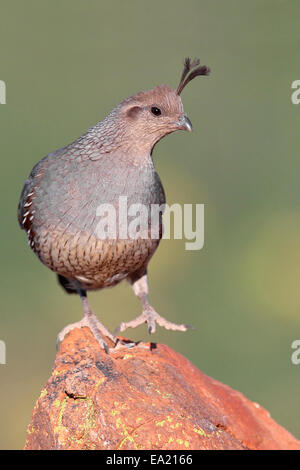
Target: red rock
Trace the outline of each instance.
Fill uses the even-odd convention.
[[[155,345],[150,349],[150,343],[142,343],[136,347],[111,350],[110,356],[102,351],[87,328],[73,330],[64,340],[57,355],[52,374],[35,405],[27,433],[26,449],[149,449],[154,450],[169,449],[300,449],[300,442],[272,419],[267,411],[257,404],[250,401],[240,393],[202,373],[185,358],[164,345]]]

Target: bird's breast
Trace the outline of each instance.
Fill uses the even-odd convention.
[[[133,219],[139,206],[150,215],[151,207],[163,204],[165,200],[163,188],[160,180],[152,165],[142,166],[128,165],[125,161],[106,156],[99,162],[84,161],[80,164],[62,160],[56,160],[49,163],[43,174],[35,193],[35,223],[45,226],[50,225],[60,230],[66,230],[75,233],[79,231],[88,231],[95,234],[101,218],[107,210],[111,215],[115,210],[118,227],[120,218],[125,221],[126,217],[128,224]]]
[[[151,225],[151,206],[164,204],[164,192],[159,178],[153,167],[143,167],[129,166],[122,162],[107,158],[100,162],[85,162],[79,163],[56,159],[47,163],[35,189],[34,200],[34,218],[32,222],[32,230],[34,234],[34,250],[44,264],[54,271],[66,277],[79,279],[87,288],[97,288],[113,285],[147,264],[157,247],[162,234],[161,216],[155,219],[153,227]]]

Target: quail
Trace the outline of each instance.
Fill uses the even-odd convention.
[[[72,143],[47,155],[35,165],[24,185],[18,208],[18,218],[21,228],[27,232],[28,243],[41,262],[57,274],[59,283],[68,294],[79,293],[83,306],[83,318],[79,322],[66,326],[58,335],[59,343],[72,328],[88,326],[101,347],[109,352],[105,336],[116,345],[118,340],[98,319],[89,306],[86,292],[113,286],[125,279],[130,283],[135,294],[142,302],[142,314],[133,320],[120,324],[116,331],[123,331],[127,328],[133,328],[147,322],[149,333],[154,333],[156,324],[171,330],[186,331],[187,325],[173,323],[160,316],[148,302],[147,266],[162,237],[162,218],[160,212],[158,222],[158,236],[120,236],[120,232],[128,221],[119,215],[118,230],[115,236],[98,237],[97,232],[98,208],[108,204],[117,210],[120,204],[120,197],[127,197],[127,205],[142,204],[145,208],[157,203],[161,208],[165,203],[165,194],[162,184],[153,164],[152,151],[157,142],[165,136],[177,130],[192,130],[191,122],[184,113],[180,95],[185,86],[197,76],[209,75],[209,67],[200,65],[198,58],[192,61],[188,58],[184,62],[184,66],[179,85],[176,90],[165,85],[157,86],[151,90],[140,92],[124,100],[103,119]],[[151,232],[151,219],[146,227]]]

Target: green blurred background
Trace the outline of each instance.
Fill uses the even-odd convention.
[[[150,264],[150,300],[159,313],[174,321],[192,323],[197,329],[183,334],[158,330],[153,340],[167,344],[187,357],[205,373],[237,389],[269,410],[273,418],[300,438],[299,404],[300,367],[291,363],[291,342],[300,337],[300,275],[299,106],[291,104],[291,82],[300,78],[299,51],[300,39],[299,24],[300,6],[298,0],[193,0],[112,1],[88,0],[0,0],[0,78],[7,84],[7,105],[0,105],[1,193],[1,301],[0,338],[7,344],[7,365],[0,365],[0,448],[22,448],[33,405],[49,375],[55,356],[55,336],[65,325],[81,318],[81,305],[78,298],[66,295],[57,285],[54,274],[44,267],[28,248],[25,235],[17,225],[16,208],[23,183],[35,163],[49,152],[69,143],[102,118],[126,96],[162,83],[177,86],[184,56],[199,56],[212,70],[211,77],[195,80],[183,93],[184,108],[194,125],[194,133],[177,133],[167,137],[155,148],[154,160],[165,187],[168,202],[205,203],[205,247],[200,251],[184,251],[184,241],[163,241]],[[127,283],[110,290],[90,294],[91,303],[105,324],[112,329],[123,320],[131,319],[140,313],[140,306]],[[133,339],[149,339],[145,326],[130,334]]]

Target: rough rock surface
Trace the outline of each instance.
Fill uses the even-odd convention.
[[[257,404],[250,401],[240,393],[203,374],[186,359],[166,346],[142,343],[135,347],[112,350],[108,356],[98,346],[88,328],[72,330],[60,346],[51,376],[36,402],[28,429],[25,449],[169,449],[300,449],[300,442],[270,418],[269,413]]]

